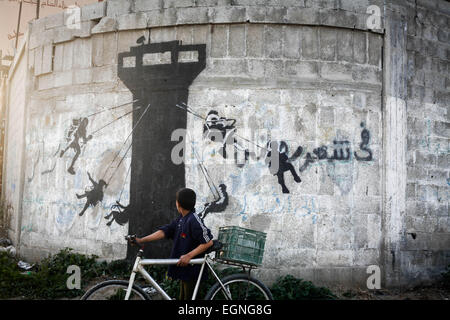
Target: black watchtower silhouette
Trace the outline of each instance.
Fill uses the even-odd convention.
[[[133,209],[129,221],[129,234],[146,235],[156,231],[157,227],[170,222],[177,216],[175,205],[175,194],[178,189],[185,186],[185,164],[175,165],[171,159],[171,150],[179,141],[171,141],[172,132],[176,129],[186,128],[187,122],[187,116],[185,112],[176,107],[177,103],[188,102],[189,87],[193,81],[206,66],[206,44],[182,45],[180,40],[167,42],[142,44],[130,48],[129,52],[118,53],[118,76],[133,94],[138,101],[134,103],[133,122],[134,127],[149,104],[149,108],[133,131],[132,138],[132,150],[130,192],[130,204]],[[145,256],[150,258],[168,256],[170,252],[170,243],[163,241],[151,244],[151,250],[145,252]],[[180,53],[189,51],[196,53],[198,57],[197,61],[179,61]],[[151,59],[152,55],[159,54],[167,58],[170,52],[170,63],[159,60]],[[127,252],[127,258],[134,258],[137,248],[129,246]],[[141,108],[137,109],[138,104]]]

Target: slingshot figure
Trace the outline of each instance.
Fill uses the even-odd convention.
[[[93,185],[91,189],[87,190],[85,190],[85,193],[81,195],[77,194],[76,195],[78,199],[87,198],[86,203],[83,209],[79,214],[79,216],[82,216],[89,206],[93,206],[94,207],[100,202],[103,200],[104,192],[105,187],[106,189],[107,183],[102,179],[100,179],[98,183],[94,181],[88,171],[87,173],[89,178],[89,179]]]
[[[72,119],[72,123],[67,134],[66,141],[69,142],[66,148],[60,152],[60,158],[65,154],[68,149],[74,149],[75,154],[69,167],[67,171],[73,175],[75,174],[74,167],[75,162],[78,158],[81,152],[81,148],[80,143],[83,145],[87,144],[88,141],[92,139],[92,135],[87,136],[87,131],[86,129],[89,122],[86,117],[81,117],[83,118],[78,118]]]

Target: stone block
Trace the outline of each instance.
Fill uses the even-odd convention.
[[[266,13],[267,11],[265,7],[259,6],[250,6],[246,8],[246,21],[247,21],[251,23],[261,23],[266,21]]]
[[[54,73],[54,87],[60,87],[72,85],[72,82],[73,72],[75,73],[78,71],[76,70],[73,71],[71,70],[67,71],[57,72]]]
[[[106,10],[106,15],[109,17],[113,18],[117,18],[118,16],[126,14],[131,13],[132,4],[132,0],[109,0],[107,1]]]
[[[247,27],[247,35],[246,39],[247,57],[262,57],[264,52],[264,26],[256,24],[248,24]]]
[[[287,8],[285,7],[266,7],[265,22],[272,23],[285,23],[287,18]]]
[[[248,72],[247,64],[246,60],[240,59],[213,59],[211,62],[211,67],[212,71],[215,75],[222,76],[246,76]]]
[[[177,24],[177,16],[178,12],[177,9],[173,8],[169,8],[161,11],[159,10],[154,10],[147,12],[146,11],[148,18],[147,25],[149,28],[154,27],[159,27],[164,26],[173,25]]]
[[[407,166],[407,180],[413,182],[419,180],[423,180],[427,178],[427,173],[425,169],[419,167],[413,166]]]
[[[337,34],[335,29],[327,28],[319,28],[320,40],[320,59],[328,61],[335,61],[336,57],[336,48],[342,45],[339,41],[337,46]]]
[[[300,29],[296,26],[286,26],[284,29],[284,57],[289,58],[297,59],[300,58],[301,48]]]
[[[246,50],[245,25],[231,25],[229,28],[229,36],[228,51],[228,55],[232,57],[241,57],[245,56]]]
[[[316,25],[320,24],[320,15],[318,10],[314,8],[304,8],[292,7],[288,7],[286,15],[286,22],[292,24]]]
[[[63,61],[63,70],[68,70],[72,69],[73,63],[74,42],[68,42],[61,45],[65,46],[64,47],[63,52],[64,56]]]
[[[320,66],[320,73],[321,77],[328,80],[339,81],[352,81],[353,77],[352,67],[346,64],[335,63],[329,62],[331,63],[322,63]]]
[[[429,185],[419,184],[417,187],[417,192],[419,201],[429,202],[433,203],[437,203],[439,194],[438,193],[438,187],[434,185]]]
[[[318,79],[319,77],[319,70],[318,63],[316,62],[307,62],[299,61],[301,62],[293,61],[286,61],[285,65],[286,71],[286,75],[290,77],[295,77],[301,79]]]
[[[380,84],[381,86],[382,80],[382,71],[377,68],[365,66],[358,66],[354,65],[352,69],[352,75],[353,81],[374,84]]]
[[[49,74],[46,74],[39,76],[38,81],[39,81],[38,86],[38,90],[45,90],[50,89],[54,87],[54,77],[52,73],[47,73]]]
[[[196,5],[195,0],[167,0],[163,1],[163,8],[178,8],[191,7],[195,7]]]
[[[318,29],[314,27],[302,27],[300,32],[301,32],[302,57],[304,59],[318,59],[319,55],[319,49],[318,45],[319,41],[318,36]]]
[[[78,39],[73,42],[74,44],[74,51],[75,55],[73,57],[73,66],[71,66],[75,69],[82,68],[88,68],[92,66],[92,42],[91,38],[86,38],[88,39]]]
[[[229,27],[225,25],[219,25],[215,26],[212,26],[211,43],[211,57],[226,57],[227,55],[227,47],[228,29]]]
[[[91,36],[91,32],[93,27],[97,25],[96,24],[94,21],[84,21],[79,24],[79,28],[77,28],[73,29],[73,36],[75,37],[86,38]]]
[[[232,7],[213,7],[208,9],[209,22],[214,23],[234,23],[243,22],[247,20],[246,11],[246,7],[236,7],[230,6]],[[203,9],[202,7],[197,9]]]
[[[180,26],[176,27],[176,39],[182,42],[183,45],[188,44],[192,44],[193,42],[193,27],[191,26]]]
[[[445,169],[450,167],[450,153],[448,153],[446,154],[438,155],[437,158],[437,165],[440,169],[441,168]]]
[[[436,165],[436,156],[433,154],[426,154],[419,151],[416,151],[415,160],[416,165],[424,167],[431,166],[435,167],[434,166]]]
[[[54,28],[56,27],[63,26],[64,24],[64,12],[62,12],[48,16],[45,17],[45,28],[48,29]]]
[[[92,69],[90,68],[86,69],[78,69],[73,71],[73,84],[88,84],[92,82]]]
[[[447,138],[450,138],[450,123],[448,122],[435,121],[434,124],[433,128],[433,132],[435,135]]]
[[[368,63],[377,66],[381,68],[382,50],[382,40],[381,36],[370,33],[368,33]]]
[[[337,60],[340,61],[353,62],[353,37],[354,31],[342,30],[338,30],[337,33]]]
[[[355,28],[357,21],[357,17],[355,13],[350,12],[342,10],[330,9],[320,9],[320,24],[327,26],[334,26],[350,28]]]
[[[117,23],[116,19],[109,17],[103,17],[98,24],[93,27],[91,31],[92,34],[103,33],[115,31],[117,30]]]
[[[264,45],[264,49],[265,57],[272,58],[282,58],[282,46],[283,30],[281,26],[273,26],[269,25],[265,27]]]
[[[182,8],[176,9],[176,22],[178,25],[189,24],[199,24],[208,23],[210,18],[209,15],[209,9],[205,7],[205,8],[200,7],[196,7],[192,8]]]
[[[205,44],[210,43],[210,33],[211,35],[210,28],[212,28],[208,25],[196,25],[198,26],[193,26],[193,44]],[[207,46],[206,51],[207,49],[207,57],[209,54],[210,46]]]
[[[53,42],[56,43],[60,43],[70,41],[74,39],[75,38],[74,33],[74,29],[70,29],[65,26],[61,26],[53,29],[54,31],[54,37]]]
[[[264,78],[265,72],[265,65],[263,60],[259,59],[248,59],[248,72],[251,78],[256,79],[260,78]]]
[[[134,0],[134,12],[139,12],[150,11],[155,10],[162,9],[163,1],[157,0]]]
[[[36,76],[41,74],[42,72],[42,65],[43,51],[43,47],[41,46],[35,49],[34,50],[34,75]]]
[[[104,43],[103,39],[104,35],[102,34],[96,34],[98,35],[93,35],[91,39],[92,41],[92,64],[94,67],[97,66],[102,66],[104,62],[103,61],[103,52],[104,54],[103,47]]]
[[[99,2],[86,5],[82,6],[81,9],[81,21],[85,21],[103,18],[106,14],[106,6],[107,2],[103,1],[104,2]]]
[[[43,74],[48,73],[54,71],[52,70],[53,54],[53,45],[49,44],[50,45],[45,45],[43,48],[43,54],[42,59],[41,74]]]
[[[148,22],[147,14],[142,12],[137,12],[139,13],[133,13],[121,15],[116,18],[117,24],[117,29],[120,30],[139,29],[143,29],[147,28],[147,20]]]

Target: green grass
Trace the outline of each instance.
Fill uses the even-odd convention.
[[[98,261],[98,256],[74,253],[72,249],[66,248],[56,254],[45,259],[35,266],[31,272],[24,273],[17,265],[18,260],[4,252],[0,253],[0,299],[4,299],[22,297],[26,299],[46,299],[75,298],[81,296],[87,289],[88,284],[94,280],[100,281],[104,278],[128,279],[133,265],[128,260],[118,260],[108,263]],[[311,282],[295,278],[291,274],[278,279],[270,289],[274,298],[279,300],[324,299],[336,299],[335,295],[327,288],[314,286]],[[145,269],[159,283],[169,296],[177,298],[179,294],[179,281],[167,278],[167,266],[152,266]],[[80,267],[81,273],[81,289],[68,289],[66,283],[71,274],[67,274],[67,269],[71,264]],[[198,298],[204,298],[208,290],[215,282],[215,278],[209,274],[207,281],[201,283],[198,294]],[[213,268],[220,278],[243,271],[239,268],[228,268],[223,269]],[[138,275],[136,279],[139,283],[143,283],[143,279]]]

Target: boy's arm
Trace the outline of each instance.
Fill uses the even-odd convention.
[[[136,238],[136,242],[139,244],[141,244],[147,242],[163,239],[165,236],[165,235],[164,231],[160,230],[159,230],[155,232],[142,238]]]
[[[165,238],[173,238],[178,219],[176,219],[169,224],[168,224],[161,227],[155,232],[142,238],[136,238],[137,243],[141,244],[147,242],[158,240]]]
[[[209,242],[201,244],[187,254],[181,256],[178,263],[177,262],[177,266],[187,266],[192,258],[201,254],[207,250],[207,249],[213,245],[213,241],[211,239]]]

